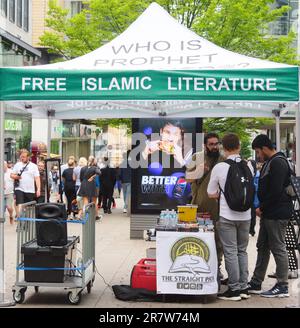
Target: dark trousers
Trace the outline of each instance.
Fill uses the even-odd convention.
[[[111,206],[113,201],[113,193],[114,189],[112,188],[108,189],[103,189],[102,192],[103,200],[102,198],[103,203],[102,206],[104,211],[106,211],[111,210]]]
[[[102,203],[103,197],[102,191],[100,187],[99,189],[98,198],[98,206],[100,207]]]
[[[65,189],[65,193],[67,200],[67,211],[68,215],[71,214],[72,210],[72,202],[76,197],[75,192],[75,188],[69,188],[71,189],[67,188],[69,189]]]
[[[288,253],[287,253],[285,240],[286,230],[289,220],[280,220],[260,219],[260,229],[257,241],[257,257],[256,266],[251,281],[255,284],[260,285],[264,280],[268,266],[270,257],[270,253],[272,252],[276,263],[276,276],[279,283],[284,284],[288,284]]]

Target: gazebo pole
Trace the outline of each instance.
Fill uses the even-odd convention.
[[[4,205],[4,132],[5,126],[4,122],[5,116],[4,109],[4,105],[3,101],[0,101],[0,152],[1,156],[0,165],[0,307],[5,307],[14,305],[14,302],[5,300],[5,282],[4,259],[4,220],[5,222],[4,213],[5,210]]]
[[[274,111],[276,123],[276,150],[279,152],[281,150],[280,143],[280,138],[281,140],[280,135],[280,110],[276,110]]]
[[[297,106],[296,113],[296,175],[299,176],[300,176],[300,101]]]
[[[47,112],[47,116],[48,116],[47,120],[48,124],[47,137],[47,158],[50,158],[51,148],[51,136],[52,122],[52,118],[55,114],[55,111],[50,109]],[[45,190],[45,196],[46,194],[45,200],[47,201],[49,196],[49,200],[50,199],[50,195],[48,195],[49,191],[47,190]],[[45,178],[48,179],[48,177]]]

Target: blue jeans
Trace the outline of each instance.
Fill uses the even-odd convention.
[[[124,209],[127,209],[129,204],[128,205],[129,201],[129,197],[131,194],[131,183],[122,183],[123,194],[124,200]]]

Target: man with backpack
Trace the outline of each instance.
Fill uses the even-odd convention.
[[[252,147],[256,152],[258,159],[265,162],[261,170],[258,189],[258,197],[260,202],[260,206],[257,210],[257,215],[261,217],[260,224],[260,229],[257,242],[257,257],[256,266],[251,280],[248,286],[249,293],[258,294],[264,297],[288,297],[288,254],[286,249],[285,238],[286,230],[289,220],[292,216],[293,206],[291,197],[288,193],[288,188],[290,184],[291,169],[289,164],[283,153],[276,152],[270,139],[265,135],[259,135],[252,141]],[[276,263],[276,274],[277,282],[273,288],[264,292],[261,291],[261,285],[264,280],[268,265],[271,251],[273,255]]]
[[[250,297],[247,289],[248,283],[248,258],[247,249],[249,237],[249,232],[251,216],[251,207],[253,203],[254,191],[253,176],[254,172],[251,163],[241,159],[240,154],[240,142],[238,136],[234,134],[228,134],[223,137],[222,142],[226,160],[218,164],[213,168],[207,190],[209,197],[219,199],[220,213],[220,218],[217,227],[223,248],[226,269],[228,274],[228,290],[223,293],[218,294],[218,298],[225,300],[238,301],[242,299],[247,299]]]

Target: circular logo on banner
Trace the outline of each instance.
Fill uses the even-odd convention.
[[[186,237],[177,241],[173,246],[171,250],[171,257],[173,262],[174,262],[176,258],[185,255],[190,255],[197,256],[202,258],[207,262],[208,262],[210,255],[210,253],[208,245],[202,240],[198,238],[192,237]]]

